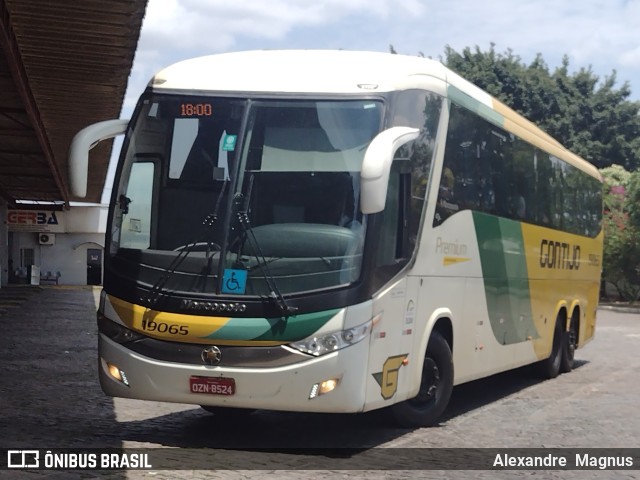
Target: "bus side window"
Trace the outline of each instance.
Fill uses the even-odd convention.
[[[433,223],[433,227],[439,225],[452,215],[458,212],[468,201],[465,197],[471,195],[467,188],[468,182],[465,172],[468,168],[465,158],[475,146],[468,136],[473,131],[472,118],[467,112],[456,105],[451,103],[450,117],[445,150],[443,167],[438,187],[439,191]]]
[[[436,136],[442,108],[442,97],[430,92],[419,90],[406,90],[398,93],[395,99],[391,126],[407,126],[420,129],[418,138],[400,147],[395,153],[390,176],[385,207],[382,217],[382,224],[378,241],[377,270],[377,284],[383,284],[390,279],[407,264],[412,257],[417,247],[435,148]]]
[[[407,259],[411,257],[417,245],[431,171],[437,131],[441,113],[443,99],[439,95],[421,90],[407,90],[397,93],[392,126],[408,126],[420,129],[420,134],[417,139],[400,147],[396,153],[394,158],[403,165],[399,171],[401,176],[398,180],[403,198],[403,211],[405,226],[401,243],[402,252],[401,256]]]
[[[400,175],[398,171],[398,162],[393,163],[389,179],[385,208],[383,212],[383,221],[378,242],[378,249],[377,262],[378,266],[391,266],[396,264],[401,255],[400,247],[401,243],[402,206],[400,197],[401,189]]]
[[[143,161],[131,164],[131,172],[126,195],[120,202],[126,202],[126,208],[122,212],[120,239],[113,239],[118,242],[120,247],[145,249],[150,247],[153,199],[153,187],[156,169],[154,162]]]
[[[420,215],[422,208],[422,203],[416,212],[412,206],[411,191],[412,180],[409,163],[406,158],[402,159],[397,158],[392,165],[387,192],[385,208],[382,214],[382,223],[377,240],[377,282],[383,284],[390,279],[406,265],[411,257],[415,248],[418,232],[418,226],[415,217]]]

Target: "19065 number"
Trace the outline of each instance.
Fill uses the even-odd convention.
[[[143,319],[142,326],[143,330],[151,332],[166,333],[173,335],[188,335],[189,331],[187,326],[185,325],[170,324],[163,322],[156,322],[152,320]]]

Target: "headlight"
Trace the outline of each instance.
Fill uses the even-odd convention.
[[[300,341],[289,344],[289,346],[309,355],[319,356],[339,350],[359,342],[365,338],[371,332],[372,322],[371,320],[361,325],[348,329],[319,336],[310,337]]]
[[[127,328],[106,318],[105,316],[98,312],[98,327],[99,331],[117,343],[123,344],[144,338],[145,336]]]
[[[107,295],[105,290],[103,288],[100,292],[98,311],[99,313],[103,313],[105,311],[106,299]]]

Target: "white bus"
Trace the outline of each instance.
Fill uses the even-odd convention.
[[[157,73],[141,97],[131,121],[113,120],[89,126],[75,136],[70,155],[73,193],[85,194],[89,149],[99,140],[125,134],[113,190],[104,259],[104,287],[99,308],[99,378],[106,395],[193,404],[222,415],[261,409],[313,412],[360,412],[387,407],[401,426],[425,426],[435,423],[446,408],[453,386],[535,362],[548,378],[571,369],[575,350],[593,338],[602,261],[601,178],[599,172],[528,121],[437,62],[423,58],[377,53],[338,51],[255,51],[215,55],[180,62]]]

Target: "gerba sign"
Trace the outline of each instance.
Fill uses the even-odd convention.
[[[30,210],[9,210],[7,214],[7,222],[9,231],[56,232],[61,233],[65,231],[61,223],[61,217],[63,212]]]

